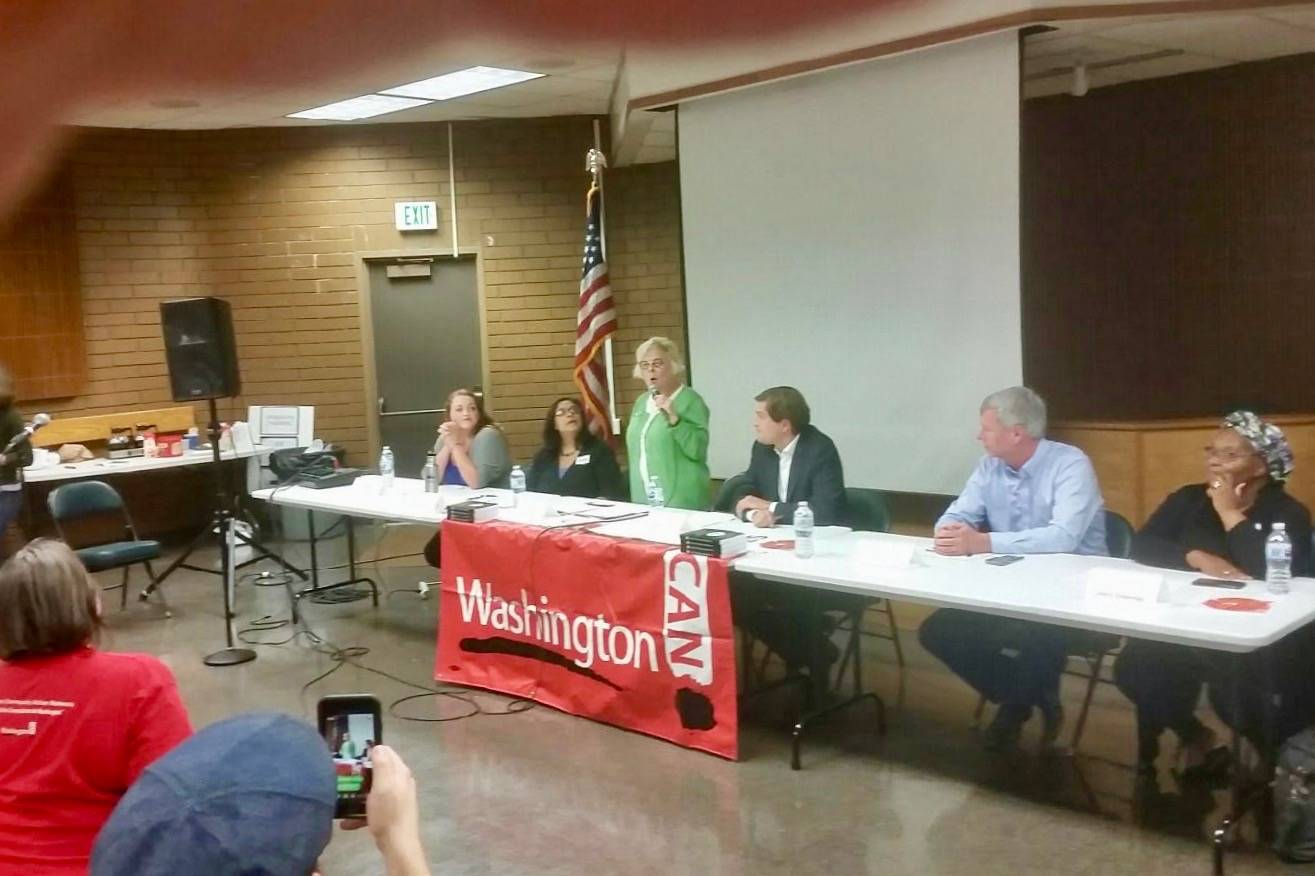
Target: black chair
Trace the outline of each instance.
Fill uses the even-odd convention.
[[[719,489],[712,506],[713,511],[725,513],[733,513],[736,494],[748,480],[747,473],[739,473],[725,480]]]
[[[1082,704],[1071,736],[1070,747],[1074,751],[1079,747],[1096,687],[1100,683],[1113,683],[1101,675],[1106,662],[1122,645],[1122,638],[1112,634],[1088,632],[1077,632],[1068,659],[1080,659],[1086,663],[1086,672],[1066,670],[1067,674],[1085,679],[1087,683]],[[1130,522],[1117,512],[1105,509],[1106,544],[1110,556],[1126,559],[1131,557],[1134,530]],[[974,715],[975,721],[980,722],[987,702],[980,697]]]
[[[88,521],[92,518],[117,517],[122,526],[123,539],[79,545],[69,542],[89,572],[95,572],[123,568],[122,582],[105,589],[121,588],[121,609],[126,606],[130,570],[133,565],[142,564],[152,585],[157,580],[149,561],[161,557],[161,547],[159,541],[140,539],[119,493],[107,483],[100,481],[82,481],[59,486],[48,495],[47,504],[60,538],[69,543],[64,524]]]

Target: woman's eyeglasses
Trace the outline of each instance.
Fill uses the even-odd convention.
[[[1230,448],[1217,448],[1211,445],[1208,445],[1202,448],[1206,459],[1217,459],[1224,462],[1231,462],[1247,458],[1255,455],[1254,451],[1241,451]]]

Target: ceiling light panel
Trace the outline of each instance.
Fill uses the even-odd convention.
[[[428,100],[446,100],[540,78],[546,74],[497,67],[475,66],[439,76],[382,90],[384,94]]]
[[[429,100],[378,94],[370,94],[313,108],[290,114],[286,117],[293,118],[324,120],[350,121],[373,117],[428,104]]]

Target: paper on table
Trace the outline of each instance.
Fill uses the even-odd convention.
[[[259,430],[261,436],[298,436],[299,418],[300,409],[296,406],[262,406],[259,415]]]
[[[296,437],[292,436],[262,436],[261,440],[262,446],[272,449],[276,449],[295,448],[300,446]]]
[[[234,453],[254,453],[254,444],[250,427],[248,423],[239,420],[231,425],[230,430]]]
[[[619,506],[613,505],[603,506],[584,504],[564,506],[560,509],[561,513],[573,515],[594,520],[609,521],[633,517],[637,514],[643,513],[642,509],[638,509],[632,506]]]
[[[1104,568],[1094,568],[1087,572],[1085,578],[1085,595],[1088,600],[1114,601],[1125,604],[1142,604],[1149,605],[1168,601],[1168,589],[1163,575],[1157,572]]]
[[[911,542],[868,539],[860,539],[854,543],[852,558],[854,562],[863,565],[886,567],[906,567],[912,565],[917,545]]]

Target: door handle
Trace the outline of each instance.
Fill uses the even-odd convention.
[[[415,415],[438,414],[447,413],[444,407],[439,409],[410,410],[406,411],[388,411],[380,410],[379,416],[384,417],[406,416]]]

